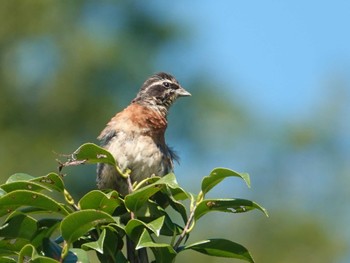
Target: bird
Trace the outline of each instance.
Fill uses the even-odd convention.
[[[166,144],[165,137],[165,133],[168,125],[167,116],[171,105],[180,97],[192,96],[189,92],[185,90],[173,76],[164,72],[160,72],[151,76],[144,82],[136,96],[126,108],[117,114],[110,120],[97,138],[100,142],[100,145],[111,153],[115,159],[118,169],[108,164],[100,163],[97,166],[97,187],[100,189],[110,189],[117,190],[120,195],[126,196],[131,190],[126,178],[120,174],[129,171],[129,179],[131,184],[153,176],[163,176],[174,171],[174,161],[178,161],[178,155]]]

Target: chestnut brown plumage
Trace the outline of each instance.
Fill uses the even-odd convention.
[[[181,87],[177,80],[169,74],[162,72],[154,75],[147,79],[142,86],[135,99],[132,100],[131,104],[122,111],[113,117],[98,137],[102,146],[112,153],[115,159],[117,164],[123,172],[128,169],[131,171],[130,178],[132,182],[139,182],[144,179],[153,175],[159,176],[163,176],[173,171],[173,161],[177,160],[177,156],[167,145],[165,141],[165,133],[167,126],[167,115],[170,107],[178,97],[188,96],[192,95]],[[97,173],[97,184],[99,189],[114,189],[124,196],[128,193],[128,185],[126,179],[120,175],[114,167],[106,164],[98,164]]]

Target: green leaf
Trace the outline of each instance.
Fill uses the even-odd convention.
[[[0,198],[0,216],[2,216],[12,212],[18,208],[22,206],[28,206],[36,208],[42,209],[48,212],[56,212],[65,215],[69,214],[65,207],[57,202],[53,199],[43,194],[37,192],[26,190],[16,190],[5,195]]]
[[[182,232],[182,228],[173,222],[165,210],[154,201],[152,200],[148,200],[143,206],[142,208],[138,210],[135,214],[138,219],[146,223],[150,222],[160,217],[164,217],[164,223],[161,229],[160,234],[162,235],[169,236],[173,236],[175,232],[177,234],[178,234]]]
[[[54,173],[50,173],[50,174],[40,177],[35,178],[30,181],[36,182],[52,190],[60,192],[64,192],[65,187],[62,178],[58,174]]]
[[[50,189],[37,183],[29,181],[14,181],[16,182],[7,183],[0,186],[2,189],[8,193],[16,190],[20,190],[27,189],[33,191],[39,192],[43,190],[49,190],[50,192]]]
[[[124,229],[125,227],[119,223],[113,222],[115,223],[109,223],[111,224],[101,226],[101,229],[106,229],[110,232],[116,233],[118,235],[122,237],[125,235],[125,229]],[[107,235],[108,237],[108,233],[107,231]]]
[[[62,220],[61,225],[61,233],[63,238],[70,244],[77,240],[91,229],[100,224],[104,224],[111,223],[115,222],[113,218],[108,214],[104,212],[91,209],[87,209],[89,210],[84,210],[75,212],[69,215]]]
[[[104,229],[103,230],[97,241],[85,243],[81,247],[86,250],[92,249],[98,252],[98,258],[99,256],[101,262],[121,262],[117,260],[118,257],[119,259],[121,255],[119,255],[123,246],[123,242],[122,239],[117,233],[114,229],[108,227]],[[126,261],[122,260],[120,261],[124,262]]]
[[[187,212],[185,206],[180,202],[171,197],[169,198],[169,202],[172,208],[180,214],[185,224],[186,224],[187,220]]]
[[[92,249],[102,254],[103,254],[103,250],[104,242],[106,234],[106,229],[103,229],[103,230],[97,241],[90,242],[86,243],[81,246],[82,248],[88,250],[88,249]]]
[[[127,262],[121,250],[123,247],[123,243],[122,236],[119,235],[118,231],[111,227],[111,224],[104,228],[98,240],[94,242],[85,243],[82,246],[83,249],[93,249],[98,252],[97,255],[101,262],[113,262],[117,263],[122,262]]]
[[[170,173],[162,177],[156,176],[150,177],[147,182],[151,185],[152,184],[163,184],[168,186],[174,189],[176,188],[180,188],[178,184],[175,176],[174,173]]]
[[[16,190],[26,189],[34,191],[38,191],[45,190],[63,192],[64,188],[64,184],[60,176],[54,173],[47,174],[49,175],[38,177],[33,177],[29,175],[25,174],[15,174],[10,177],[5,184],[1,185],[0,187],[7,192],[10,192]]]
[[[198,242],[184,247],[182,251],[186,250],[191,249],[196,251],[207,255],[219,257],[234,258],[244,260],[253,263],[255,262],[247,249],[241,245],[226,239],[209,239],[207,240]]]
[[[173,188],[169,187],[170,190],[173,198],[176,200],[186,200],[190,198],[190,197],[189,193],[184,190],[183,189],[179,187]]]
[[[2,227],[0,229],[0,236],[8,239],[15,238],[21,238],[29,240],[31,240],[33,236],[34,236],[38,229],[37,222],[37,220],[27,215],[17,212],[15,212],[9,216],[6,220]]]
[[[0,262],[3,263],[15,263],[18,262],[14,259],[10,257],[2,256],[0,256]]]
[[[139,210],[135,212],[135,214],[139,219],[141,218],[145,223],[147,219],[151,219],[148,221],[151,221],[162,216],[166,214],[166,212],[163,207],[159,206],[154,200],[149,199]]]
[[[166,207],[169,203],[173,209],[180,214],[185,224],[186,224],[187,220],[187,212],[185,206],[178,200],[185,200],[190,198],[190,194],[185,191],[180,187],[179,187],[174,176],[174,178],[171,178],[171,185],[167,185],[159,192],[154,196],[154,199],[157,203],[162,205],[162,207]]]
[[[209,212],[215,211],[233,213],[240,213],[249,211],[255,209],[257,209],[261,211],[267,216],[268,216],[267,211],[262,207],[258,204],[252,201],[243,199],[208,199],[201,201],[196,207],[194,216],[195,220],[197,220],[204,215]]]
[[[161,191],[169,196],[170,194],[173,198],[174,199],[178,201],[179,200],[185,200],[190,198],[190,194],[178,185],[178,183],[174,174],[171,174],[174,176],[170,176],[166,185],[167,187]]]
[[[246,173],[240,173],[224,168],[215,168],[210,174],[209,176],[205,176],[202,181],[201,189],[204,195],[208,192],[215,186],[221,182],[224,179],[228,177],[238,177],[244,180],[248,187],[250,187],[250,178],[248,174]]]
[[[149,229],[157,236],[159,236],[160,232],[161,229],[164,223],[165,216],[161,216],[163,217],[158,218],[147,224],[148,229]]]
[[[56,231],[60,224],[61,220],[62,219],[56,218],[42,218],[44,219],[39,219],[37,223],[38,227],[38,230],[34,237],[31,241],[31,244],[35,246],[33,247],[38,247],[42,245],[45,239],[49,239],[54,231]]]
[[[111,257],[107,255],[103,254],[96,253],[99,260],[99,262],[104,263],[102,262],[115,263],[129,263],[131,262],[127,260],[121,250],[116,250],[114,254],[114,258],[111,259]]]
[[[136,249],[147,248],[151,248],[152,251],[155,257],[156,261],[157,262],[161,263],[162,262],[169,262],[169,263],[173,262],[177,254],[173,247],[168,244],[162,243],[155,243],[152,239],[152,238],[146,229],[144,229],[139,239],[139,242],[137,242]]]
[[[0,186],[0,198],[8,193],[5,191],[4,191]]]
[[[168,186],[172,188],[176,188],[177,184],[176,179],[174,174],[170,173],[159,179],[160,178],[154,178],[155,182],[148,185],[137,190],[130,194],[125,197],[125,204],[128,209],[132,211],[136,211],[142,207],[147,201],[149,198],[159,191],[165,186]]]
[[[119,194],[115,191],[109,192],[111,193],[106,194],[98,190],[94,190],[92,191],[91,191],[81,198],[79,202],[79,206],[82,210],[87,209],[94,209],[103,211],[111,215],[115,210],[118,206],[119,206],[124,202],[119,198]]]
[[[158,218],[147,224],[140,220],[136,219],[131,219],[127,224],[125,228],[125,231],[130,238],[135,242],[139,237],[142,231],[146,228],[153,232],[157,236],[159,236],[162,225],[163,227],[165,217],[163,216],[159,218]]]
[[[0,253],[3,255],[10,255],[17,254],[25,245],[29,243],[28,239],[16,238],[14,239],[6,239],[0,240]]]
[[[110,164],[115,166],[116,165],[115,160],[111,153],[106,150],[103,148],[95,144],[91,143],[85,143],[76,150],[73,154],[74,159],[77,160],[86,160],[88,164],[89,163],[92,164],[101,163],[105,163]]]
[[[36,249],[32,245],[28,244],[29,245],[25,245],[21,250],[19,254],[18,261],[19,263],[23,263],[28,262],[28,259],[30,259],[30,262],[37,263],[58,263],[59,261],[54,260],[54,259],[42,256],[37,253]]]
[[[147,201],[148,199],[160,190],[160,187],[156,185],[150,185],[145,187],[144,187],[126,196],[124,200],[125,200],[125,204],[127,208],[131,211],[136,211],[142,207]]]
[[[64,263],[75,263],[79,262],[84,263],[90,263],[89,256],[83,249],[73,248],[68,251],[70,252],[68,255],[64,260]]]
[[[129,262],[121,251],[117,251],[115,259],[117,260],[114,262],[121,263],[129,263]]]
[[[18,181],[28,181],[35,178],[35,177],[32,176],[24,173],[17,173],[12,175],[7,179],[6,183],[10,183]]]

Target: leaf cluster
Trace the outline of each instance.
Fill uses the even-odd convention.
[[[0,231],[0,258],[1,262],[63,262],[89,262],[87,251],[94,251],[101,262],[129,262],[125,253],[126,237],[134,243],[136,251],[147,249],[153,252],[154,262],[174,262],[177,255],[191,249],[207,255],[240,259],[250,262],[254,262],[252,257],[246,248],[241,245],[229,240],[217,238],[212,238],[186,245],[186,240],[200,219],[210,212],[243,213],[254,209],[258,209],[267,215],[266,210],[255,202],[249,200],[232,198],[226,199],[207,199],[206,194],[228,176],[242,178],[249,187],[250,181],[248,174],[244,174],[223,168],[216,168],[207,176],[203,178],[199,194],[195,196],[179,186],[173,173],[162,177],[152,177],[134,185],[134,191],[124,197],[114,190],[106,191],[94,190],[87,193],[76,203],[66,189],[61,174],[53,173],[40,177],[35,177],[25,174],[14,174],[0,188],[0,216],[4,218]],[[61,163],[61,169],[66,166],[87,163],[92,164],[102,162],[117,166],[111,154],[99,146],[89,143],[81,146],[72,154],[66,163]],[[182,220],[178,223],[173,217],[175,211]],[[186,207],[185,202],[190,203],[190,208]]]

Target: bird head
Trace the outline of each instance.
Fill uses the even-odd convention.
[[[132,102],[134,102],[154,107],[158,107],[161,112],[167,112],[170,107],[175,101],[179,97],[191,96],[191,94],[183,88],[181,86],[177,80],[171,75],[167,73],[161,72],[152,76],[145,81],[142,86],[136,97]]]

